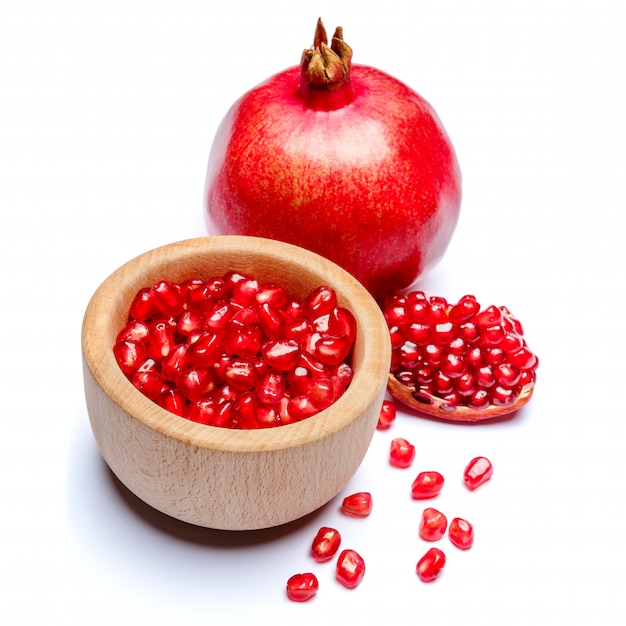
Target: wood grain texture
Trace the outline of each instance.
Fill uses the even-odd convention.
[[[158,510],[192,524],[224,530],[250,530],[279,525],[297,519],[319,508],[338,494],[362,462],[374,432],[385,391],[390,359],[389,333],[380,309],[364,288],[346,272],[324,258],[287,244],[251,237],[206,237],[176,243],[147,252],[119,268],[97,289],[89,303],[83,320],[82,341],[85,398],[93,433],[105,461],[127,489]],[[243,431],[196,424],[165,411],[134,388],[119,369],[112,350],[116,335],[125,323],[132,298],[138,290],[162,279],[177,281],[222,275],[231,269],[282,285],[293,297],[300,298],[319,285],[326,284],[336,290],[339,304],[351,310],[357,320],[357,338],[353,352],[354,378],[347,392],[332,407],[302,422],[275,428]]]

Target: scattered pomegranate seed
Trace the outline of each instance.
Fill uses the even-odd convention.
[[[394,402],[388,400],[384,400],[382,404],[377,425],[377,430],[385,430],[389,429],[396,418],[396,407]]]
[[[362,580],[365,574],[365,563],[362,557],[354,550],[348,549],[341,552],[336,565],[336,578],[340,584],[351,589],[357,586]]]
[[[492,477],[493,473],[493,467],[490,461],[485,457],[479,456],[472,459],[465,469],[463,476],[465,484],[469,490],[474,490]]]
[[[390,462],[392,466],[403,469],[410,467],[414,460],[415,456],[415,447],[404,438],[394,438],[390,445]]]
[[[127,325],[119,332],[112,350],[123,373],[144,394],[171,412],[199,423],[230,428],[254,428],[278,426],[310,417],[329,407],[345,392],[353,377],[349,357],[356,335],[356,320],[350,311],[337,305],[336,293],[325,285],[315,289],[300,303],[291,301],[283,288],[274,284],[260,284],[255,278],[234,271],[206,280],[192,278],[178,284],[163,280],[150,287],[140,289],[131,303]]]
[[[295,602],[304,602],[309,600],[315,596],[319,588],[319,584],[316,576],[312,573],[300,573],[292,576],[287,580],[286,590],[288,598]]]
[[[483,311],[473,295],[465,295],[453,306],[440,297],[428,297],[420,290],[404,296],[394,296],[385,303],[383,310],[389,329],[392,348],[392,356],[388,388],[393,397],[423,413],[450,420],[473,421],[497,417],[518,409],[530,399],[536,378],[538,359],[529,349],[524,338],[522,326],[506,307],[488,306]]]
[[[418,577],[424,582],[432,582],[438,577],[445,565],[446,559],[444,552],[437,548],[430,548],[421,558],[417,563],[416,570]]]
[[[443,537],[447,528],[447,519],[445,515],[439,511],[433,508],[425,508],[422,514],[419,527],[419,534],[421,538],[427,541],[437,541]]]
[[[372,512],[372,495],[368,492],[358,492],[345,497],[341,506],[341,511],[345,514],[352,517],[366,517]]]
[[[321,527],[318,531],[312,543],[311,550],[314,559],[319,562],[324,562],[330,560],[337,552],[341,542],[341,535],[336,529],[329,527]]]
[[[467,521],[467,520],[457,517],[450,522],[449,531],[449,537],[451,542],[457,547],[461,549],[466,550],[472,547],[474,539],[474,533],[472,524]]]
[[[444,484],[444,478],[439,472],[433,471],[420,472],[413,482],[411,487],[412,497],[419,500],[432,498],[439,494]]]

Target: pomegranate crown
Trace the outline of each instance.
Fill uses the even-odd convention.
[[[343,31],[341,26],[337,27],[332,38],[330,48],[328,44],[328,39],[326,31],[320,17],[316,25],[313,47],[304,50],[301,61],[301,70],[309,85],[313,86],[330,88],[341,85],[349,78],[352,55],[352,50],[343,39]]]

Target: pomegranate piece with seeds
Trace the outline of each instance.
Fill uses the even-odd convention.
[[[355,551],[351,549],[342,551],[337,561],[336,570],[336,580],[345,587],[352,589],[359,585],[365,574],[365,563],[363,558]]]
[[[472,491],[490,479],[493,474],[493,467],[491,462],[486,457],[480,456],[472,459],[466,467],[463,474],[464,484]]]
[[[366,517],[371,513],[373,505],[372,497],[369,492],[358,492],[345,497],[341,506],[341,512],[351,517]]]
[[[512,413],[529,401],[534,389],[538,359],[527,345],[521,324],[505,306],[492,306],[482,309],[474,296],[465,294],[456,304],[449,304],[443,297],[427,297],[422,291],[415,291],[405,295],[396,295],[386,301],[382,309],[389,328],[392,347],[392,358],[388,383],[389,392],[393,397],[421,413],[450,421],[476,421],[489,419]]]
[[[287,581],[286,588],[287,597],[294,602],[304,602],[309,600],[315,596],[319,588],[319,583],[317,577],[312,573],[309,572],[292,575]]]
[[[117,337],[112,350],[121,370],[137,389],[164,408],[184,418],[207,425],[247,429],[284,425],[310,417],[327,408],[343,395],[353,377],[350,355],[356,336],[356,320],[350,311],[338,305],[335,290],[325,286],[317,287],[300,302],[291,300],[283,288],[274,284],[262,284],[254,278],[232,270],[221,277],[195,278],[176,283],[163,280],[139,290],[130,305],[128,321]]]
[[[446,561],[445,553],[441,550],[437,548],[430,548],[419,560],[416,567],[416,572],[419,578],[424,582],[433,582],[440,574],[445,565]]]

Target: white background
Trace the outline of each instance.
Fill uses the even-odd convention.
[[[298,3],[291,0],[45,2],[5,0],[0,5],[0,282],[1,486],[0,620],[4,624],[129,623],[258,624],[358,623],[368,617],[389,623],[458,624],[623,624],[626,553],[624,354],[624,213],[626,11],[621,0],[415,1]],[[99,283],[123,262],[158,245],[203,234],[202,193],[207,155],[218,122],[235,98],[271,74],[298,63],[302,49],[311,45],[318,15],[331,31],[340,23],[357,62],[374,65],[405,81],[435,106],[455,144],[465,180],[462,217],[446,257],[420,287],[453,300],[470,291],[485,304],[505,304],[523,321],[529,343],[541,360],[535,397],[514,419],[482,426],[447,425],[401,413],[391,431],[376,433],[364,463],[341,495],[318,513],[288,527],[255,533],[231,534],[190,527],[153,512],[118,485],[99,456],[84,407],[80,358],[80,325],[86,304]],[[414,565],[428,546],[416,536],[422,506],[408,496],[413,477],[423,469],[437,469],[447,477],[444,491],[434,504],[450,517],[462,515],[474,523],[477,541],[466,553],[441,540],[449,564],[435,584],[420,583]],[[367,562],[367,575],[359,588],[348,591],[333,581],[333,564],[316,565],[307,554],[310,541],[320,525],[336,525]],[[301,605],[287,601],[283,584],[292,573],[314,570],[322,586],[314,601]],[[467,461],[479,454],[489,456],[495,467],[494,479],[472,494],[463,487],[460,476]],[[362,489],[374,493],[375,510],[367,520],[349,520],[337,513],[341,496]],[[389,441],[404,435],[418,447],[415,466],[397,471],[386,462]]]

